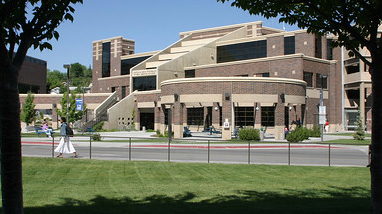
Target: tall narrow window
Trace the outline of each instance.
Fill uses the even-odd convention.
[[[321,36],[316,35],[315,38],[315,57],[318,58],[322,58],[322,45]]]
[[[284,37],[284,55],[293,54],[295,54],[295,37],[293,36],[289,36],[291,37]]]
[[[320,88],[322,87],[323,89],[327,89],[327,76],[322,77],[321,74],[316,74],[316,88]]]
[[[303,79],[306,83],[307,81],[307,87],[313,87],[313,73],[307,72],[303,72]]]
[[[272,126],[270,127],[275,126],[275,107],[261,107],[261,125],[267,127]]]
[[[109,42],[107,42],[102,44],[102,77],[110,77],[110,57],[111,43]]]
[[[332,39],[327,39],[327,59],[329,60],[333,60],[333,48],[331,44],[332,43]]]

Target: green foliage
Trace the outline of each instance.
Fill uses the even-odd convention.
[[[240,129],[238,135],[240,140],[251,141],[251,140],[258,141],[260,140],[260,134],[259,130],[258,130],[251,128],[242,128],[244,129]]]
[[[91,82],[92,78],[92,70],[89,66],[89,68],[86,68],[86,66],[82,65],[79,63],[72,63],[70,69],[70,76],[71,86],[75,86],[77,87],[77,91],[78,93],[82,93],[82,88],[84,87],[88,87]]]
[[[306,139],[310,139],[309,138],[311,131],[308,129],[304,127],[297,127],[296,129],[288,133],[287,137],[287,141],[297,143],[297,142],[301,142]]]
[[[94,133],[96,134],[93,134],[91,138],[93,139],[91,140],[98,141],[102,141],[102,138],[100,134],[98,133]]]
[[[83,111],[77,111],[76,108],[76,98],[80,98],[80,96],[77,96],[73,93],[71,93],[69,97],[69,122],[72,123],[76,121],[81,119],[83,114]],[[56,109],[57,114],[61,117],[66,117],[67,111],[66,105],[67,101],[67,92],[64,92],[64,93],[60,102],[60,104],[62,108],[61,110],[57,108]],[[84,111],[87,112],[86,105],[84,107]]]
[[[310,137],[320,137],[321,135],[321,131],[320,126],[316,125],[315,126],[314,124],[313,129],[310,130]]]
[[[169,136],[168,135],[168,131],[165,131],[164,135],[160,133],[158,135],[158,130],[157,132],[157,136],[160,137],[168,138]],[[174,137],[174,132],[172,132],[172,137]]]
[[[33,122],[35,118],[35,111],[34,109],[36,105],[33,103],[34,99],[34,97],[29,91],[28,93],[25,102],[25,103],[22,108],[21,119],[21,121],[26,123],[27,125],[27,126]]]
[[[68,81],[65,79],[67,78],[65,74],[57,70],[52,71],[48,70],[47,75],[47,85],[50,90],[57,87],[64,88],[64,86],[63,82],[64,82]]]
[[[96,131],[101,131],[103,127],[104,123],[104,121],[102,121],[97,124],[93,126],[93,130]]]
[[[356,140],[364,140],[365,136],[365,133],[362,119],[361,114],[360,110],[359,112],[358,110],[358,115],[356,120],[355,125],[357,125],[357,127],[354,133],[353,134],[353,138]]]

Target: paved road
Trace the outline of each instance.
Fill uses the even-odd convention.
[[[126,138],[126,142],[91,142],[91,150],[88,138],[74,137],[73,142],[75,147],[82,159],[130,160],[144,160],[163,161],[186,162],[219,163],[230,163],[249,164],[300,165],[328,166],[330,162],[330,166],[354,166],[363,167],[367,165],[368,159],[367,153],[368,151],[368,146],[352,146],[324,145],[309,143],[299,144],[277,143],[252,144],[249,149],[247,144],[232,144],[212,143],[208,146],[206,139],[196,139],[197,143],[172,143],[169,150],[168,143],[138,142],[130,143]],[[23,156],[46,157],[53,157],[58,154],[52,154],[52,149],[57,145],[58,141],[53,144],[51,140],[46,138],[41,137],[39,138],[23,138]],[[70,158],[70,155],[64,155],[64,157]],[[120,138],[113,138],[120,140]]]

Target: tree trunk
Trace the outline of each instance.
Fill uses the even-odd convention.
[[[18,89],[18,72],[16,67],[10,66],[4,66],[1,62],[0,75],[0,133],[1,155],[1,175],[2,205],[3,213],[12,213],[18,214],[23,213],[23,201],[22,178],[22,167],[21,144],[20,107]]]
[[[382,214],[382,53],[379,56],[373,59],[372,76],[372,125],[371,162],[370,168],[371,178],[371,203],[372,213],[377,214]]]

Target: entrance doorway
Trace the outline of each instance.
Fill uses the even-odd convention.
[[[147,131],[149,129],[154,130],[154,113],[142,113],[141,111],[140,116],[140,122],[141,120],[140,129],[142,130],[144,126]]]

